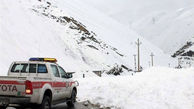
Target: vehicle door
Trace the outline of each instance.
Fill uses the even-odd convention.
[[[56,101],[54,100],[59,100],[63,98],[63,86],[66,84],[63,84],[63,80],[60,76],[60,74],[57,66],[53,64],[49,65],[51,66],[51,68],[53,75],[53,84],[52,85],[54,92],[53,100]]]
[[[63,93],[65,98],[68,97],[69,97],[70,89],[70,83],[69,79],[66,78],[66,74],[67,75],[65,71],[62,67],[58,66],[61,77],[63,80],[64,85],[65,83],[65,87],[63,87]]]
[[[66,95],[69,97],[71,97],[71,92],[73,88],[72,86],[74,82],[73,81],[72,77],[73,77],[72,73],[66,73],[66,83],[68,83],[67,90],[68,94]]]

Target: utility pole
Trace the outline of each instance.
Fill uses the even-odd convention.
[[[138,54],[137,52],[138,56],[138,72],[140,72],[140,45],[143,44],[139,41],[139,37],[136,43],[138,50],[137,49]]]
[[[178,58],[178,68],[181,68],[181,58]]]
[[[151,67],[150,61],[148,61],[149,67]]]
[[[136,54],[132,55],[134,56],[134,63],[135,71],[134,69],[135,73],[137,71],[136,64]]]
[[[170,69],[171,65],[171,64],[169,63],[168,65]]]
[[[154,59],[153,61],[154,54],[152,52],[150,56],[151,56],[151,60],[152,68],[154,65],[154,61],[153,63]]]

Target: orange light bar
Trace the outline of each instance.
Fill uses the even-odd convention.
[[[44,61],[47,62],[55,62],[56,64],[57,60],[54,58],[44,58]]]

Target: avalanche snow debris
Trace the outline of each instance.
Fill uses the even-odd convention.
[[[156,67],[154,68],[148,69],[144,71],[133,76],[117,76],[96,78],[96,77],[85,79],[79,79],[80,86],[78,90],[79,90],[78,97],[81,101],[89,100],[93,103],[97,103],[101,104],[105,106],[114,106],[119,107],[122,109],[193,109],[194,107],[194,70],[193,68],[187,69],[181,69],[181,70],[169,68],[161,67]],[[115,108],[110,108],[113,109]]]

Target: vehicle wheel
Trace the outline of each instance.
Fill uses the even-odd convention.
[[[51,109],[51,101],[50,97],[46,96],[43,98],[42,104],[39,106],[39,109]]]
[[[22,106],[18,107],[13,107],[16,109],[25,109],[27,107],[23,107]]]
[[[19,105],[21,106],[14,106],[15,109],[25,109],[31,106],[24,104]]]
[[[68,107],[74,107],[74,103],[76,102],[76,96],[77,94],[75,90],[73,90],[71,96],[71,97],[66,103]]]

